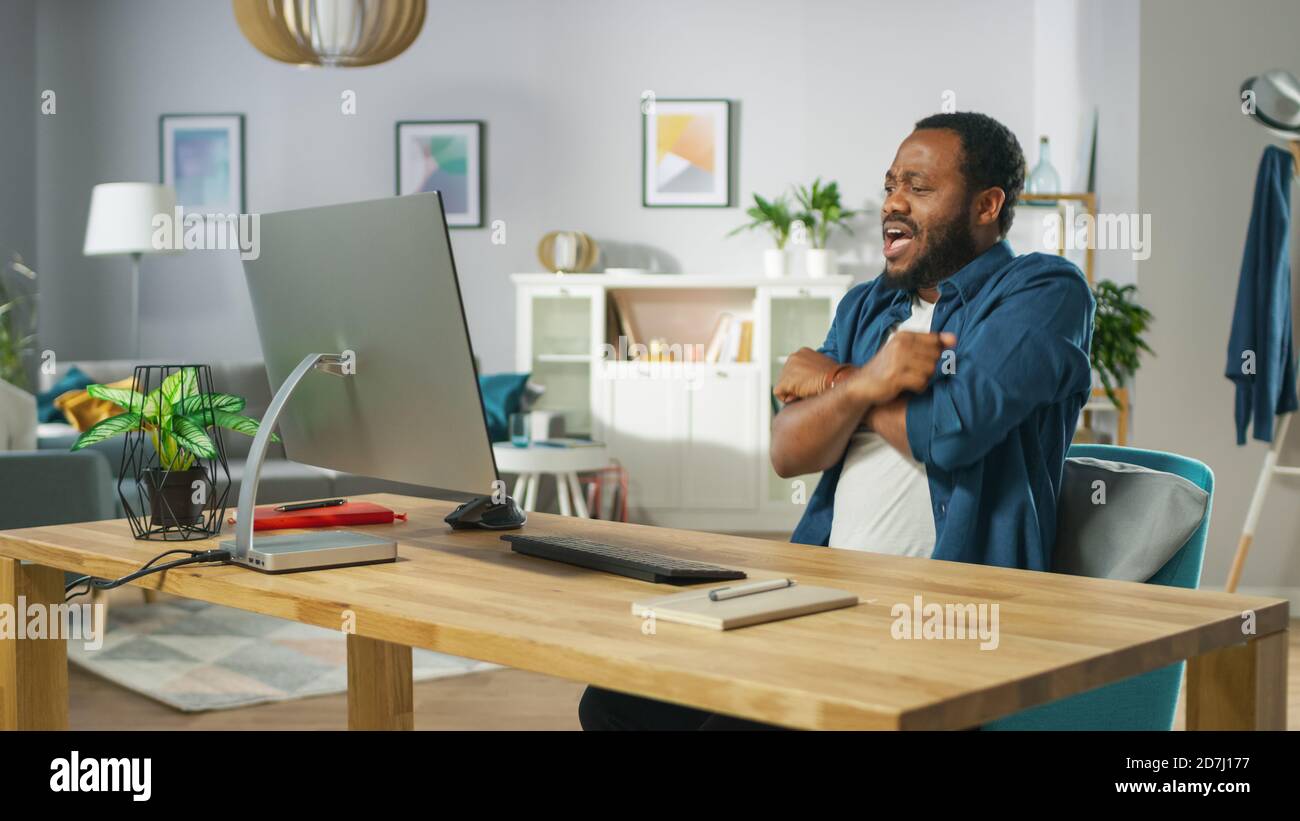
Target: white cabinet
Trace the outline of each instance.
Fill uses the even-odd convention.
[[[759,455],[757,429],[761,411],[757,367],[738,367],[731,368],[706,368],[684,385],[686,430],[683,439],[683,463],[681,471],[684,508],[753,510],[757,504]]]
[[[751,365],[656,367],[635,363],[615,363],[600,369],[597,378],[605,396],[599,413],[610,453],[622,463],[629,473],[629,506],[639,520],[654,520],[656,515],[678,511],[754,511],[758,502],[759,455],[757,424],[760,417],[757,369]]]
[[[802,346],[820,346],[851,278],[771,280],[741,276],[667,275],[636,276],[517,274],[517,330],[516,367],[547,388],[538,408],[564,412],[568,432],[591,435],[607,444],[609,453],[629,471],[629,518],[648,523],[707,530],[776,531],[792,529],[802,512],[794,481],[777,478],[768,458],[773,407],[771,388],[788,354]],[[659,338],[684,350],[707,341],[716,317],[724,312],[753,325],[750,361],[724,363],[617,361],[622,327],[611,327],[615,305],[639,324],[637,343]],[[818,477],[803,477],[808,494]]]
[[[685,426],[685,392],[679,380],[661,380],[637,375],[635,363],[615,363],[601,370],[599,381],[604,400],[598,408],[608,452],[627,469],[629,479],[628,502],[632,514],[647,509],[674,509],[681,504],[682,433]]]

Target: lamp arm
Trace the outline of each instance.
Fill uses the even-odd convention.
[[[342,354],[313,353],[306,356],[286,378],[273,397],[254,437],[246,461],[239,493],[235,537],[235,557],[246,557],[253,548],[253,524],[255,503],[260,473],[275,425],[283,408],[297,386],[309,371],[316,369],[338,376],[350,375],[342,366],[346,358]]]

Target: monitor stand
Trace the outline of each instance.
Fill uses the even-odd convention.
[[[396,541],[391,538],[344,530],[327,530],[259,537],[254,544],[253,529],[255,502],[260,473],[275,423],[293,391],[308,372],[315,369],[343,378],[351,374],[344,367],[345,359],[342,354],[318,354],[307,355],[282,384],[272,400],[254,438],[247,458],[239,495],[235,539],[221,541],[221,548],[231,551],[231,562],[267,573],[291,572],[396,561],[397,555]]]

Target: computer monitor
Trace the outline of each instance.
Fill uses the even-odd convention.
[[[489,495],[500,491],[441,198],[433,193],[265,214],[261,216],[260,255],[243,263],[270,384],[279,388],[253,444],[241,486],[236,538],[230,545],[236,562],[271,572],[390,560],[397,554],[392,540],[341,531],[260,538],[253,544],[251,521],[260,461],[275,423],[290,459],[325,468],[466,493]]]

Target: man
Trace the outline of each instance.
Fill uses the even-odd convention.
[[[1024,156],[1013,134],[994,119],[974,112],[925,117],[901,146],[885,178],[885,198],[881,207],[885,270],[877,279],[854,287],[843,299],[822,349],[803,349],[790,356],[773,391],[786,405],[773,421],[771,459],[777,474],[789,477],[820,471],[824,473],[791,540],[800,543],[1039,570],[1049,570],[1064,455],[1091,387],[1089,358],[1094,302],[1081,271],[1059,256],[1036,254],[1015,257],[1005,239],[1024,180]],[[738,721],[589,687],[579,711],[584,727],[680,727],[746,726]]]

